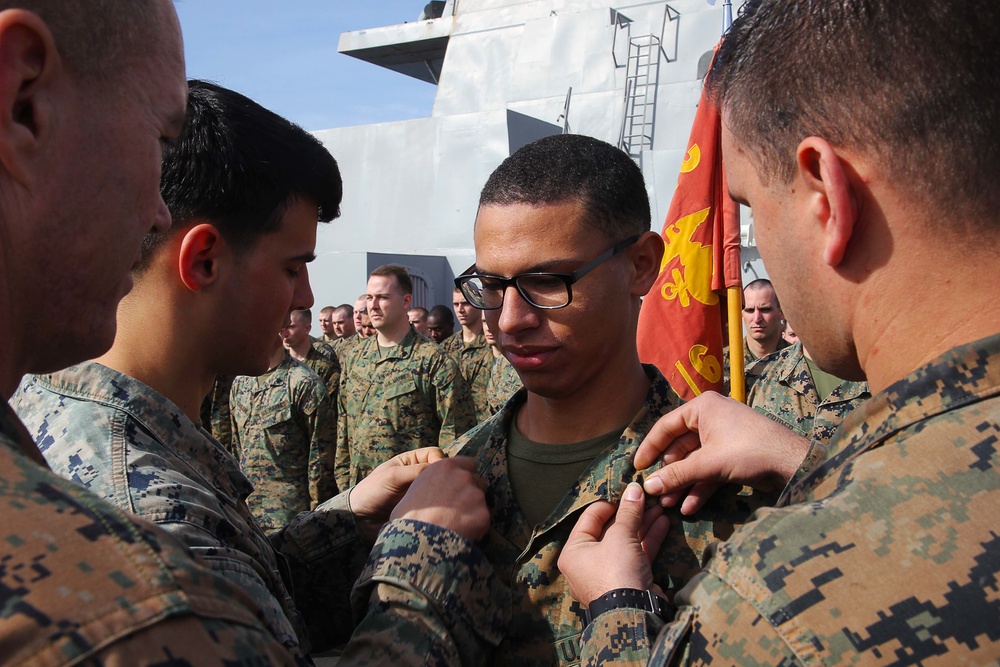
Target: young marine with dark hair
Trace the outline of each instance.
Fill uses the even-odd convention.
[[[259,374],[267,370],[279,328],[292,311],[313,304],[305,266],[313,259],[318,221],[337,216],[342,190],[338,165],[324,147],[305,131],[237,93],[209,83],[191,81],[185,130],[164,155],[161,192],[174,220],[168,232],[145,240],[143,258],[134,271],[135,287],[118,308],[118,330],[111,350],[96,359],[53,374],[27,377],[12,401],[54,470],[129,511],[158,524],[183,543],[197,560],[248,592],[261,608],[269,631],[296,657],[346,642],[372,591],[375,613],[359,628],[359,654],[348,653],[343,663],[365,662],[364,652],[378,648],[378,660],[390,653],[457,656],[453,636],[465,637],[482,616],[463,614],[448,620],[419,610],[429,604],[420,584],[395,569],[400,560],[395,547],[406,548],[413,576],[470,588],[491,581],[488,563],[473,560],[425,559],[427,542],[436,542],[435,557],[463,548],[485,530],[486,513],[481,491],[466,469],[472,462],[450,461],[424,466],[441,455],[433,450],[416,451],[373,472],[368,483],[293,518],[285,529],[266,537],[245,503],[253,489],[230,454],[199,425],[199,409],[217,374]],[[418,473],[426,468],[403,503],[402,519],[421,519],[428,504],[438,524],[398,520],[383,532],[358,589],[354,611],[348,597],[379,530]],[[430,504],[420,498],[421,488],[446,495]],[[450,515],[439,510],[459,501]]]
[[[1000,180],[1000,5],[993,0],[749,0],[721,46],[707,83],[722,113],[722,143],[731,194],[753,208],[759,246],[787,315],[819,367],[841,378],[869,381],[873,398],[850,414],[827,445],[799,438],[748,407],[709,392],[664,418],[635,457],[640,468],[663,455],[670,464],[645,478],[645,489],[676,503],[690,485],[704,499],[708,485],[729,480],[783,492],[777,505],[715,547],[698,577],[676,597],[663,621],[628,604],[607,605],[609,592],[649,587],[654,579],[635,535],[644,518],[640,501],[595,506],[582,516],[560,563],[581,605],[597,600],[602,610],[584,636],[583,664],[662,665],[982,665],[1000,662],[998,607],[1000,472]]]
[[[514,600],[510,629],[489,662],[510,665],[574,664],[579,661],[580,639],[586,620],[557,567],[558,556],[581,510],[600,500],[616,501],[638,474],[630,462],[635,449],[657,418],[681,404],[658,369],[640,364],[636,347],[636,329],[641,297],[651,288],[659,270],[664,242],[650,230],[650,211],[641,170],[624,152],[602,141],[581,135],[560,135],[535,141],[513,154],[493,172],[482,191],[475,227],[476,271],[455,279],[470,304],[484,310],[484,317],[498,347],[516,370],[524,386],[497,414],[458,440],[448,452],[476,457],[478,472],[486,479],[493,527],[480,544],[503,579],[510,583]],[[668,595],[682,587],[696,571],[707,543],[725,537],[749,516],[759,499],[740,496],[733,486],[693,518],[674,513],[674,525],[653,565]],[[650,527],[650,545],[664,539],[665,518]]]

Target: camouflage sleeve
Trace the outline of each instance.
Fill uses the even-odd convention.
[[[339,663],[343,665],[392,664],[397,666],[414,665],[474,665],[487,663],[493,649],[504,636],[510,618],[511,596],[481,551],[456,533],[427,523],[397,519],[384,527],[352,595],[355,611],[362,619]]]
[[[596,667],[600,665],[613,665],[625,667],[644,667],[648,662],[653,644],[664,625],[664,621],[655,615],[636,609],[614,609],[599,615],[584,630],[581,637],[581,667]]]
[[[328,384],[331,389],[333,399],[336,405],[336,395],[338,392],[342,370],[342,366],[337,352],[331,345],[330,349],[330,356],[331,368],[330,375],[328,379]]]
[[[320,505],[314,511],[298,513],[284,529],[268,536],[272,546],[284,556],[291,570],[296,606],[305,618],[314,651],[321,651],[345,643],[354,625],[350,604],[350,592],[364,566],[368,553],[368,547],[362,539],[349,506],[349,494],[344,492]]]
[[[343,397],[344,393],[341,389],[337,396],[337,421],[334,472],[334,476],[338,488],[342,493],[350,488],[350,454],[348,442],[348,422]],[[341,376],[346,378],[346,373]]]
[[[230,407],[230,392],[235,376],[229,375],[219,375],[216,380],[211,391],[203,403],[203,408],[208,414],[203,413],[202,424],[230,453],[235,453],[232,436],[232,427]]]
[[[261,665],[292,665],[306,667],[312,663],[303,656],[293,656],[268,633],[262,629],[238,625],[215,619],[189,616],[180,618],[173,618],[115,641],[95,654],[82,664],[95,666],[118,665],[142,666],[189,665],[212,663],[236,667],[255,667]],[[43,656],[36,656],[43,663]]]
[[[475,407],[469,386],[460,372],[456,363],[449,357],[444,357],[433,375],[433,384],[436,406],[441,425],[438,442],[441,447],[449,445],[458,437],[476,425]]]
[[[338,494],[338,487],[335,475],[335,455],[337,443],[337,412],[331,396],[325,396],[319,403],[315,411],[308,416],[310,437],[309,447],[308,479],[310,502],[310,507],[314,509],[320,504]]]
[[[243,415],[241,414],[242,402],[237,398],[240,390],[241,383],[240,376],[234,379],[230,389],[230,393],[226,411],[229,424],[228,432],[229,442],[228,449],[237,461],[242,461],[242,446],[237,425],[238,420],[242,419]]]
[[[694,579],[683,593],[690,593],[689,605],[679,607],[673,620],[660,633],[656,640],[649,661],[649,665],[696,664],[731,664],[737,662],[741,665],[760,666],[801,664],[802,657],[791,649],[787,640],[757,609],[745,596],[713,573],[705,572]]]

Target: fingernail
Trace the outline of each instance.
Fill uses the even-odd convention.
[[[652,495],[661,495],[664,491],[664,487],[661,481],[655,477],[650,477],[645,480],[644,487],[646,492]]]
[[[639,501],[643,499],[643,489],[638,483],[632,482],[627,487],[622,498],[625,500],[632,501]]]

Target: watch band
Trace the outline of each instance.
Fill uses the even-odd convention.
[[[642,610],[662,617],[663,609],[662,601],[653,591],[628,588],[623,588],[610,591],[592,601],[584,611],[586,628],[596,617],[605,612],[614,609],[625,608]]]

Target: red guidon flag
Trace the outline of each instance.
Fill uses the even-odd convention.
[[[677,185],[661,234],[666,246],[658,278],[642,305],[638,325],[637,340],[640,360],[657,365],[681,398],[690,399],[707,390],[722,389],[723,304],[715,290],[740,285],[740,254],[739,207],[729,198],[722,166],[720,113],[703,91],[699,103]]]

